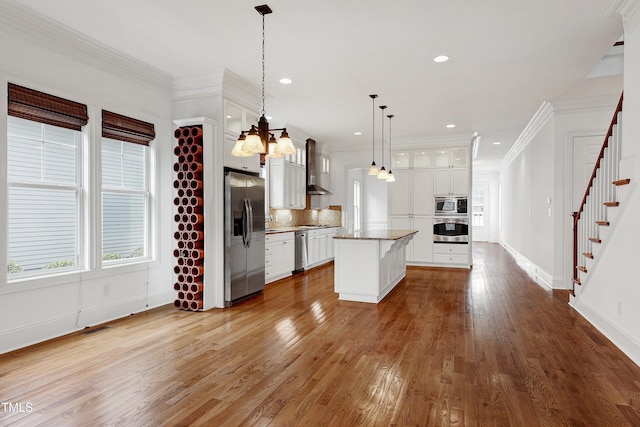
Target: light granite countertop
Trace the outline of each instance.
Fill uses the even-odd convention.
[[[331,228],[341,228],[337,226],[294,226],[292,227],[282,227],[266,229],[264,234],[273,234],[289,232],[303,231],[316,230],[321,230]]]
[[[334,239],[365,240],[397,240],[410,235],[415,234],[419,231],[416,230],[372,230],[368,231],[364,231],[355,233],[343,234],[334,236]]]

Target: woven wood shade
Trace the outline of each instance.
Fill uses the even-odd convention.
[[[151,141],[156,137],[155,133],[154,124],[128,117],[104,110],[102,110],[102,137],[139,144],[148,146]]]
[[[82,127],[87,124],[88,120],[87,107],[86,105],[17,85],[8,82],[8,115],[42,123],[61,127],[80,131]]]

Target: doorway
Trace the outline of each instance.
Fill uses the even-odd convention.
[[[473,185],[472,194],[471,212],[472,228],[472,241],[489,241],[490,210],[490,185],[487,183],[478,183]]]

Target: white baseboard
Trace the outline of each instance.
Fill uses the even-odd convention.
[[[148,298],[142,297],[116,303],[108,306],[104,306],[94,310],[85,310],[78,314],[74,313],[7,331],[0,332],[0,354],[5,353],[72,333],[87,327],[107,322],[130,315],[130,314],[144,311],[170,303],[173,297],[173,292],[159,292],[161,293],[150,294]]]
[[[585,303],[583,299],[577,299],[571,296],[568,304],[611,341],[617,347],[631,359],[636,365],[640,366],[640,343],[622,330],[601,313],[589,304]]]
[[[6,353],[15,350],[58,337],[76,331],[76,315],[73,314],[53,319],[49,319],[45,322],[37,323],[20,328],[0,333],[0,354]]]
[[[499,242],[515,259],[518,265],[530,276],[533,281],[550,289],[565,289],[564,287],[556,288],[554,286],[562,282],[562,279],[555,278],[543,269],[538,266],[513,248],[503,242]]]
[[[104,305],[94,309],[83,309],[79,315],[78,325],[83,328],[111,321],[136,313],[145,311],[158,306],[166,304],[173,300],[169,297],[167,300],[167,293],[158,293],[156,294],[150,294],[148,298],[144,296],[137,297],[126,300],[121,300],[109,305]]]

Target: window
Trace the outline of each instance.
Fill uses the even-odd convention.
[[[483,189],[481,189],[474,187],[472,191],[472,227],[484,227],[485,223],[484,213],[485,203],[484,199],[485,195]]]
[[[144,257],[147,252],[147,205],[149,196],[146,175],[147,146],[103,138],[102,143],[102,255],[103,261],[111,261],[120,259]]]
[[[148,253],[149,203],[148,168],[148,144],[155,136],[154,125],[103,110],[102,119],[102,260],[107,263],[119,260],[128,260],[146,257]]]
[[[82,267],[80,227],[81,165],[82,135],[79,131],[41,123],[16,117],[9,116],[7,120],[8,132],[7,165],[8,189],[8,272],[10,276],[45,274],[54,269],[78,269]]]
[[[360,231],[361,227],[361,211],[360,206],[361,202],[360,187],[360,181],[354,181],[353,194],[353,219],[354,229],[353,227],[354,232]]]

